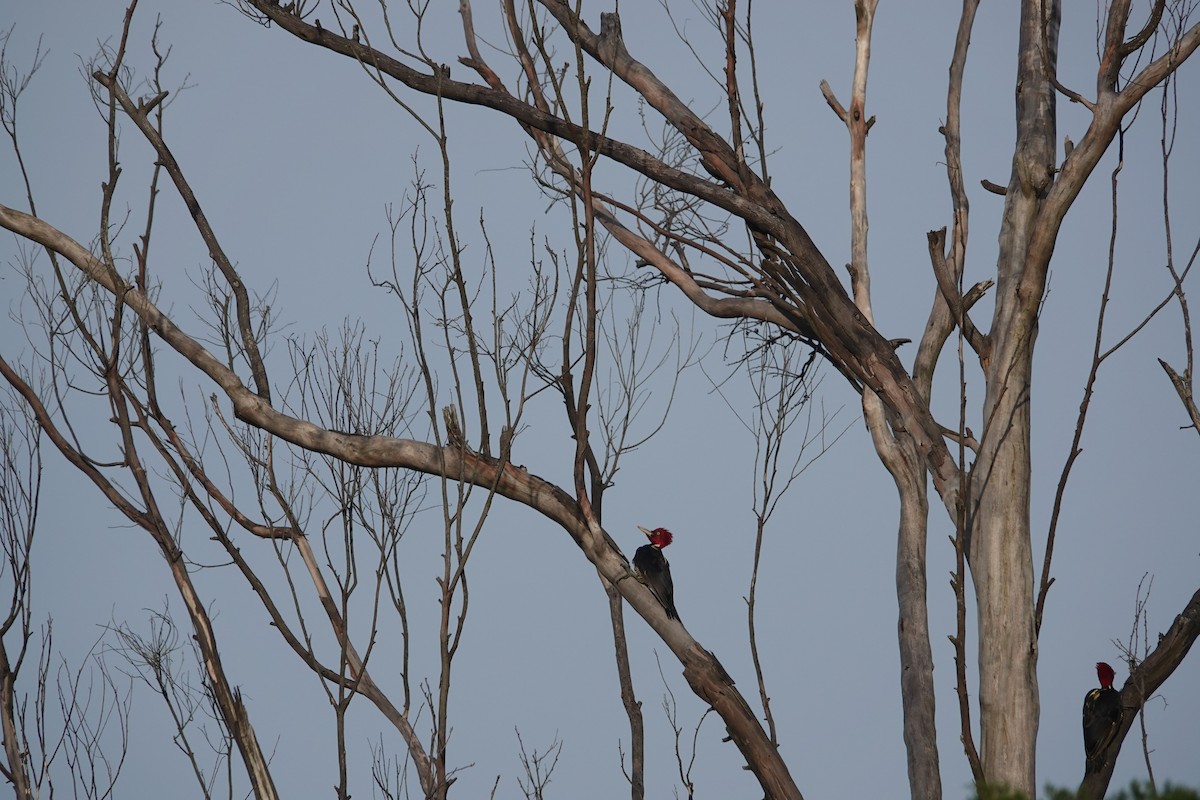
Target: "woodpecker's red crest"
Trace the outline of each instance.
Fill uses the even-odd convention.
[[[668,529],[661,527],[651,530],[639,526],[639,528],[648,538],[651,544],[661,549],[671,544],[673,540],[673,535]]]
[[[1111,688],[1115,677],[1115,673],[1112,667],[1108,664],[1104,662],[1097,662],[1095,666],[1100,684],[1101,688]]]

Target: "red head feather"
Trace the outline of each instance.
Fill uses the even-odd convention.
[[[660,527],[653,530],[648,530],[639,526],[640,530],[647,536],[651,544],[661,549],[671,544],[673,540],[673,535],[668,529]]]
[[[1115,673],[1112,667],[1108,664],[1104,662],[1096,662],[1096,668],[1097,674],[1100,682],[1101,688],[1111,688],[1115,677]]]

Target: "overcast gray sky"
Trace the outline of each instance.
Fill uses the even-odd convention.
[[[223,243],[255,292],[278,291],[273,305],[288,335],[303,337],[356,318],[393,353],[407,334],[393,301],[370,287],[365,265],[376,235],[387,236],[386,207],[403,199],[418,161],[437,174],[433,142],[351,63],[255,25],[227,5],[207,0],[142,0],[128,58],[143,74],[152,65],[147,38],[157,14],[171,52],[165,84],[191,87],[171,100],[166,135]],[[769,534],[760,586],[760,640],[772,701],[792,774],[807,797],[893,797],[907,794],[898,689],[894,565],[897,498],[860,422],[857,398],[831,370],[814,401],[849,432],[792,488]],[[1039,784],[1075,785],[1081,774],[1080,705],[1099,661],[1121,662],[1112,640],[1129,638],[1138,582],[1153,575],[1149,635],[1165,630],[1200,582],[1200,445],[1155,358],[1183,364],[1179,313],[1170,307],[1105,366],[1059,527],[1054,577],[1040,642]],[[473,563],[471,616],[456,670],[452,751],[462,771],[455,793],[483,797],[501,774],[499,797],[519,797],[516,726],[531,749],[564,742],[551,797],[614,797],[625,792],[617,747],[629,737],[617,692],[605,598],[593,571],[566,535],[524,508],[496,510]],[[678,609],[694,636],[719,656],[746,696],[754,695],[743,602],[751,570],[753,442],[699,369],[684,374],[667,427],[627,460],[606,502],[605,525],[629,555],[641,541],[635,525],[670,527]],[[953,3],[926,4],[920,15],[885,1],[876,22],[868,111],[878,117],[868,142],[871,250],[877,324],[886,336],[919,339],[933,292],[924,233],[950,223],[939,125],[945,113],[945,79],[959,8]],[[823,78],[846,100],[853,59],[853,3],[762,4],[756,26],[776,189],[834,265],[848,262],[847,137],[817,90]],[[41,216],[83,243],[95,237],[105,161],[104,130],[80,71],[101,41],[116,41],[125,5],[119,0],[17,0],[0,15],[13,64],[29,64],[39,35],[46,60],[21,102],[20,130]],[[55,650],[76,665],[113,619],[138,627],[173,592],[152,542],[112,512],[91,486],[50,456],[36,556],[35,616],[54,616]],[[1108,155],[1062,229],[1042,319],[1035,376],[1033,524],[1038,565],[1056,485],[1070,443],[1088,364],[1108,242]],[[322,793],[336,781],[329,709],[314,679],[283,645],[240,578],[228,568],[200,571],[233,681],[241,686],[285,797]],[[479,214],[484,213],[505,288],[525,286],[531,231],[566,242],[561,212],[550,211],[527,175],[527,141],[515,125],[482,108],[449,109],[456,204],[470,263],[480,263]],[[1002,199],[979,189],[980,178],[1006,184],[1012,150],[1015,8],[984,3],[974,32],[964,103],[964,160],[973,215],[968,281],[991,275]],[[1127,143],[1116,279],[1106,341],[1116,341],[1166,295],[1154,96]],[[950,799],[967,793],[953,690],[950,522],[937,502],[931,515],[929,586],[944,788]],[[655,654],[688,731],[704,712],[666,648],[630,613],[634,677],[648,722],[648,797],[667,797],[677,783]],[[1200,657],[1192,655],[1148,708],[1155,777],[1199,786]],[[626,4],[622,11],[628,48],[704,114],[717,107],[719,92],[677,41],[657,4]],[[184,328],[200,334],[195,278],[206,264],[206,253],[175,196],[165,190],[154,246],[164,301]],[[189,791],[186,765],[163,734],[164,715],[152,696],[138,690],[120,797]],[[1179,78],[1183,112],[1174,168],[1176,252],[1190,251],[1197,233],[1197,63]],[[434,512],[408,535],[414,615],[423,614],[413,672],[433,676],[433,612],[440,520]],[[547,394],[536,404],[513,460],[569,487],[570,463],[559,405]],[[712,717],[700,731],[697,797],[755,796],[756,786]],[[1083,92],[1095,85],[1095,9],[1075,2],[1064,13],[1060,77]],[[710,376],[723,376],[721,328],[664,291],[657,307],[695,333]],[[124,202],[140,210],[151,156],[131,125],[122,140]],[[464,54],[455,3],[433,11],[426,44],[445,63]],[[366,751],[382,725],[363,702],[354,716],[355,796],[371,796]],[[4,236],[0,302],[19,316],[24,286],[11,267],[18,245]],[[0,157],[0,203],[25,207],[14,160],[7,148]],[[1113,786],[1146,775],[1134,735],[1121,753]],[[676,22],[701,44],[712,38],[691,3],[672,3]],[[1061,103],[1059,133],[1079,137],[1087,123],[1083,109]],[[945,369],[936,410],[952,420],[958,403],[951,369]],[[616,94],[615,126],[629,132],[640,122],[629,94]],[[29,354],[15,322],[4,326],[5,358]],[[496,45],[495,8],[480,2],[476,24]],[[213,389],[184,371],[179,386],[194,398]],[[745,387],[732,382],[732,401],[748,408]],[[402,744],[383,727],[385,746],[398,754]],[[606,167],[601,176],[622,187],[626,178]],[[272,357],[287,358],[281,338]]]

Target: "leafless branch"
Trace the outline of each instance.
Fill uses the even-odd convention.
[[[1138,715],[1127,712],[1131,709],[1141,709],[1147,698],[1153,697],[1184,659],[1200,634],[1200,590],[1197,590],[1164,634],[1160,633],[1154,646],[1138,664],[1130,669],[1130,675],[1121,689],[1122,705],[1126,711],[1119,729],[1109,749],[1110,755],[1102,770],[1085,776],[1077,795],[1084,800],[1099,800],[1106,792],[1120,747]]]
[[[519,756],[525,775],[524,779],[518,777],[517,782],[527,800],[546,800],[546,788],[549,784],[561,754],[563,743],[557,736],[544,752],[539,753],[536,749],[527,751],[519,730],[515,730],[519,746]]]

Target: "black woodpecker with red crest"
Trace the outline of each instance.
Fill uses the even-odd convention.
[[[632,562],[638,578],[651,592],[664,608],[669,619],[680,619],[674,603],[674,592],[670,566],[661,550],[673,542],[673,534],[665,528],[658,528],[651,530],[638,526],[641,531],[648,537],[649,543],[638,548],[634,555]]]
[[[1115,675],[1113,668],[1107,663],[1099,662],[1095,664],[1100,686],[1089,691],[1085,697],[1083,708],[1083,734],[1086,759],[1085,775],[1100,772],[1106,764],[1108,748],[1115,738],[1122,721],[1122,703],[1120,693],[1112,686]]]

